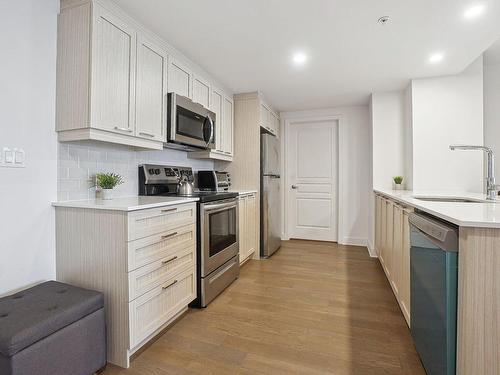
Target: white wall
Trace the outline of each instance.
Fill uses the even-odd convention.
[[[449,145],[453,143],[483,145],[483,71],[482,58],[480,58],[461,74],[453,76],[425,79],[412,80],[412,116],[413,138],[413,190],[460,191],[482,192],[484,183],[483,176],[483,156],[481,152],[475,151],[449,151]]]
[[[2,51],[0,62],[0,97],[2,120],[0,124],[0,147],[22,147],[26,152],[26,169],[0,168],[0,236],[1,240],[0,257],[0,295],[34,283],[55,277],[54,213],[50,203],[56,199],[57,190],[56,173],[57,144],[54,127],[57,15],[59,7],[59,0],[19,0],[13,1],[1,0],[0,5],[0,22],[2,29],[0,40]]]
[[[492,148],[496,156],[495,175],[497,179],[497,183],[500,183],[500,65],[499,63],[491,65],[485,63],[484,70],[484,139],[485,145]]]
[[[375,188],[388,189],[392,189],[393,176],[404,176],[404,185],[411,189],[411,169],[409,169],[407,135],[408,135],[410,126],[408,122],[409,114],[407,90],[389,92],[373,93],[371,97],[371,105],[373,161],[373,185]]]
[[[343,175],[339,176],[339,184],[343,184],[343,195],[338,197],[342,202],[343,212],[339,212],[339,229],[343,229],[339,232],[339,243],[368,246],[370,208],[372,191],[371,186],[371,181],[370,116],[368,106],[358,106],[356,107],[342,107],[308,111],[282,112],[281,117],[284,123],[290,119],[338,116],[342,119],[339,131],[340,152],[344,152],[343,159],[346,163],[339,169],[343,171]],[[288,214],[284,204],[283,221],[284,228],[286,228],[286,221]],[[283,126],[281,136],[281,142],[285,141],[286,126]],[[287,238],[287,233],[283,233],[283,237]],[[288,156],[283,155],[283,160]]]

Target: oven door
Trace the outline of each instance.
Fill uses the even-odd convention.
[[[170,142],[202,148],[215,148],[215,142],[214,137],[216,117],[214,113],[208,110],[201,105],[193,102],[188,98],[180,96],[174,93],[168,93],[168,115],[167,126],[168,142]]]
[[[201,247],[201,276],[205,277],[239,253],[238,210],[237,198],[206,203],[200,205]]]

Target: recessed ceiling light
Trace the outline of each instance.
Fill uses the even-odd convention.
[[[478,17],[484,13],[485,9],[486,8],[484,4],[476,4],[466,9],[464,13],[464,18],[469,19],[473,19]]]
[[[304,53],[300,52],[298,52],[293,55],[293,62],[297,65],[302,65],[307,61],[307,57]]]
[[[438,52],[439,53],[434,53],[430,55],[429,60],[428,58],[429,63],[435,64],[441,62],[444,58],[444,53]]]

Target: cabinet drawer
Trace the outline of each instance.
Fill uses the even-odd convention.
[[[176,251],[170,255],[143,267],[137,269],[129,273],[129,302],[149,291],[165,283],[174,275],[188,268],[194,269],[196,257],[196,248],[194,244]]]
[[[175,255],[175,252],[188,247],[195,248],[196,238],[196,224],[191,224],[163,232],[144,238],[139,239],[134,241],[128,242],[128,270],[129,272],[143,266],[167,257]]]
[[[131,212],[128,216],[128,239],[129,241],[145,237],[185,225],[195,223],[196,217],[196,203],[191,203],[174,206],[169,206],[145,210]]]
[[[130,349],[135,347],[169,320],[196,298],[196,272],[194,267],[180,273],[176,276],[172,277],[163,284],[133,301],[129,303],[130,333]]]

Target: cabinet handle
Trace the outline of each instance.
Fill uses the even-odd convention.
[[[161,288],[164,290],[165,290],[176,284],[178,281],[179,280],[174,280],[173,282]]]
[[[166,213],[175,211],[178,209],[176,208],[173,208],[169,209],[165,209],[161,210],[162,213]]]
[[[139,132],[139,135],[150,137],[152,138],[156,136],[155,135],[150,133],[144,132]]]
[[[116,126],[115,125],[114,129],[119,131],[131,133],[133,130],[126,128],[124,128]]]
[[[177,259],[178,257],[179,256],[175,256],[167,260],[163,261],[162,262],[163,265],[165,265]]]
[[[233,153],[226,151],[223,153],[228,154],[229,154],[229,155]]]
[[[173,232],[173,233],[166,235],[161,236],[161,239],[166,239],[174,236],[178,234],[178,232]]]

